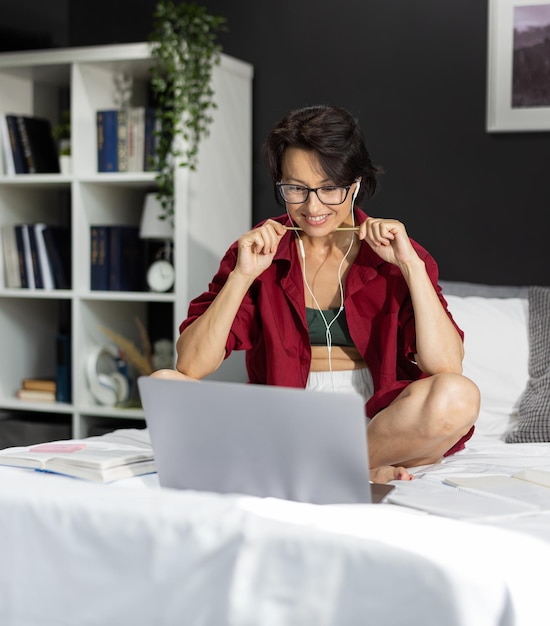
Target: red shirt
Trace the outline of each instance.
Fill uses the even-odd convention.
[[[256,279],[244,299],[236,316],[226,343],[226,357],[234,350],[246,350],[246,363],[250,383],[305,388],[310,368],[311,350],[306,319],[303,278],[295,243],[295,234],[290,231],[282,238],[271,266]],[[371,417],[384,408],[411,382],[425,376],[412,360],[416,351],[414,313],[407,285],[398,267],[382,260],[364,241],[356,258],[349,270],[345,283],[345,312],[351,337],[371,372],[374,385],[374,394],[366,405],[366,415]],[[180,332],[204,312],[220,290],[236,264],[238,250],[236,241],[226,253],[207,291],[189,303],[188,317],[180,326]],[[438,270],[436,262],[423,247],[412,240],[413,246],[424,263],[429,276],[446,310],[447,305],[437,284]],[[367,216],[360,210],[355,210],[360,224]],[[284,215],[274,219],[288,225],[288,217]]]

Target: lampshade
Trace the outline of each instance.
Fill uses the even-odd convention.
[[[171,219],[160,219],[164,214],[164,210],[160,201],[157,197],[157,193],[147,193],[145,198],[140,228],[140,238],[145,239],[159,239],[164,240],[169,239],[173,239],[173,224]]]

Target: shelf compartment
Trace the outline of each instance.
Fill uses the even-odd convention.
[[[146,330],[148,326],[148,311],[146,302],[122,301],[107,301],[79,300],[74,303],[76,309],[74,314],[79,320],[81,331],[79,337],[75,338],[73,349],[73,358],[75,377],[74,395],[75,403],[80,407],[94,407],[99,414],[112,412],[116,407],[104,407],[97,402],[92,394],[86,374],[90,355],[101,346],[118,345],[102,329],[104,328],[134,344],[137,351],[143,355],[144,349],[138,319]],[[131,389],[130,398],[137,399],[135,380],[140,373],[131,358],[127,358]]]
[[[0,366],[2,373],[0,380],[0,406],[14,407],[23,405],[16,397],[16,392],[24,378],[33,377],[56,377],[56,340],[63,316],[59,300],[50,299],[3,298],[1,299],[0,314],[0,327],[2,331],[3,345],[0,354]],[[24,406],[30,408],[28,401]],[[49,404],[43,410],[49,410]]]

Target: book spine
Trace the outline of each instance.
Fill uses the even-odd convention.
[[[156,117],[156,109],[152,107],[147,107],[145,110],[144,135],[144,171],[152,171],[156,170],[156,149],[158,141],[157,138],[157,131],[158,123]]]
[[[24,261],[25,265],[28,284],[28,289],[35,289],[36,287],[34,272],[30,239],[29,234],[29,228],[27,224],[22,224],[21,228],[23,244]]]
[[[59,402],[71,402],[72,395],[71,392],[71,339],[69,335],[64,333],[59,333],[56,339],[56,400]]]
[[[117,135],[118,115],[118,111],[113,109],[111,110],[98,110],[96,115],[97,121],[97,140],[98,162],[98,172],[114,172],[118,171],[118,139]]]
[[[35,228],[35,224],[27,224],[26,228],[28,235],[34,279],[35,288],[40,289],[44,288],[43,271],[41,266]]]
[[[43,287],[45,289],[54,289],[55,287],[52,269],[48,255],[44,237],[44,233],[47,227],[45,223],[38,223],[34,225],[34,232],[38,254],[39,264],[41,272]]]
[[[15,173],[18,174],[27,173],[31,171],[28,167],[28,163],[26,157],[23,137],[18,127],[17,116],[7,114],[6,119],[10,140],[11,151],[12,150]]]
[[[8,288],[19,288],[22,286],[21,281],[21,276],[19,262],[19,256],[15,231],[15,226],[11,224],[6,224],[1,227],[2,233],[2,240],[5,278],[5,286]]]
[[[145,133],[145,107],[138,107],[135,114],[136,116],[136,162],[135,171],[144,172],[144,155]]]
[[[145,107],[134,107],[129,110],[128,117],[128,171],[144,171],[144,155]]]
[[[28,134],[22,116],[17,116],[17,125],[21,139],[22,147],[25,160],[25,165],[27,173],[36,173],[36,167],[34,163]]]
[[[27,390],[34,390],[51,391],[55,392],[56,388],[56,384],[54,379],[46,378],[43,379],[39,378],[24,378],[22,382],[21,388]]]
[[[137,137],[136,114],[136,109],[131,107],[128,111],[127,126],[127,142],[128,164],[127,171],[135,171],[136,165]]]
[[[0,114],[0,129],[2,145],[3,165],[3,171],[7,176],[15,175],[15,167],[11,145],[9,131],[5,114]]]
[[[25,259],[25,249],[23,237],[23,225],[19,224],[14,226],[15,232],[18,255],[19,267],[21,282],[21,287],[25,288],[29,288],[29,280],[27,274],[27,267]]]
[[[28,170],[31,173],[60,173],[59,157],[57,145],[53,136],[51,123],[48,119],[32,116],[25,116],[21,115],[17,117],[17,123],[27,160]]]
[[[56,289],[70,289],[71,283],[71,263],[70,236],[69,229],[64,227],[47,225],[42,233],[50,266],[52,271],[54,283]]]
[[[122,109],[118,111],[117,138],[118,172],[128,172],[128,166],[128,109]]]
[[[132,226],[119,225],[111,227],[109,250],[110,255],[109,272],[109,289],[117,291],[138,291],[141,287],[140,265],[141,253],[141,241],[139,238],[139,228]]]
[[[109,259],[110,255],[109,246],[109,236],[110,226],[92,226],[90,231],[91,235],[91,239],[90,243],[91,247],[91,265],[90,288],[93,290],[109,290]]]
[[[19,399],[24,400],[28,400],[42,402],[52,402],[56,400],[56,395],[55,391],[40,390],[34,389],[23,389],[17,389],[16,395]]]

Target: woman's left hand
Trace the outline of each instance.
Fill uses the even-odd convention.
[[[411,260],[418,257],[411,243],[405,228],[404,224],[395,219],[377,218],[368,217],[359,227],[358,235],[360,240],[365,240],[371,247],[383,260],[396,265],[405,265]]]

